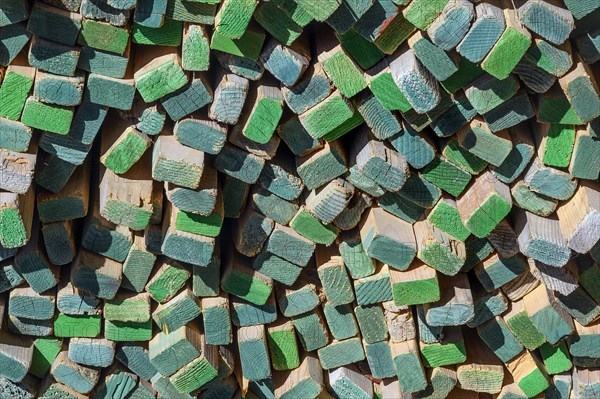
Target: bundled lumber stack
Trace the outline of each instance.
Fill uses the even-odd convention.
[[[0,398],[210,399],[419,398],[600,398],[600,1],[589,0],[0,0]]]

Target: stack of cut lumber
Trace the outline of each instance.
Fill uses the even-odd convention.
[[[591,0],[0,0],[0,398],[97,399],[203,398],[224,399],[578,398],[600,398],[600,1]]]

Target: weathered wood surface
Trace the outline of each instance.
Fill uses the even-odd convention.
[[[600,2],[591,0],[0,0],[0,398],[190,399],[471,398],[595,398],[600,395],[600,185]]]

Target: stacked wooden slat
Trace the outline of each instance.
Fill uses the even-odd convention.
[[[0,0],[0,398],[277,398],[587,398],[600,397],[600,68],[600,2],[589,0]]]

